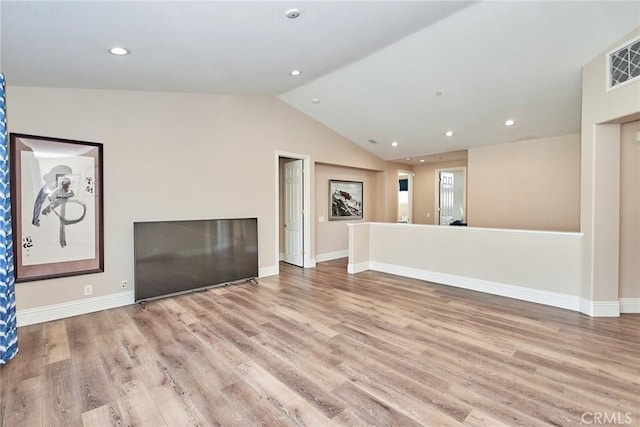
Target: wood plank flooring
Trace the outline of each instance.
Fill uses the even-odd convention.
[[[443,426],[640,425],[640,315],[594,319],[578,313],[374,272],[347,275],[346,260],[336,260],[305,270],[282,264],[280,275],[249,283],[148,302],[145,309],[136,305],[19,328],[19,356],[0,369],[0,426],[262,426]]]

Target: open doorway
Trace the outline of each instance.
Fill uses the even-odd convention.
[[[466,167],[439,169],[435,170],[436,176],[436,200],[437,224],[442,225],[466,225]]]
[[[283,261],[293,265],[306,268],[313,267],[315,263],[310,260],[311,235],[310,204],[310,178],[309,173],[311,162],[309,156],[288,153],[276,152],[276,191],[278,196],[276,203],[276,258],[275,262],[276,268],[275,275],[279,272],[278,262]]]
[[[411,223],[413,215],[413,181],[414,173],[410,171],[398,170],[398,192],[397,221],[400,223]]]

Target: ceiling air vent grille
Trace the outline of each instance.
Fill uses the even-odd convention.
[[[379,142],[374,139],[369,139],[368,142],[372,144],[379,144]]]
[[[610,53],[608,57],[608,69],[609,73],[608,84],[608,88],[613,88],[619,85],[640,77],[640,38],[629,44]]]

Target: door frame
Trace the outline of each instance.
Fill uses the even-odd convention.
[[[303,227],[303,268],[310,268],[315,267],[315,260],[311,258],[311,245],[313,238],[311,232],[311,220],[312,216],[311,207],[311,183],[312,179],[311,168],[311,157],[308,155],[279,151],[275,151],[275,164],[274,168],[275,174],[275,225],[274,229],[275,233],[274,270],[274,274],[279,274],[280,251],[280,194],[279,189],[280,179],[280,158],[286,158],[303,160]]]
[[[434,220],[434,225],[440,225],[440,178],[440,172],[457,172],[462,171],[464,177],[463,196],[462,207],[463,205],[463,217],[466,223],[468,219],[466,204],[467,198],[467,166],[458,166],[460,167],[440,168],[435,170],[435,197]]]
[[[407,170],[397,169],[397,180],[399,180],[399,174],[404,174],[408,175],[408,201],[409,217],[410,223],[415,223],[413,208],[413,202],[414,184],[415,172]],[[396,221],[400,220],[398,213],[398,206],[399,204],[397,200],[396,207]]]

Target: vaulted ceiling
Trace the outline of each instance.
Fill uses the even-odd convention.
[[[640,2],[634,1],[479,1],[195,1],[1,1],[0,66],[9,85],[276,96],[382,158],[410,163],[425,155],[462,150],[474,146],[580,132],[581,67],[640,25]],[[108,53],[113,46],[125,46],[131,53],[121,58]],[[295,19],[285,16],[293,8],[299,12]],[[504,126],[506,119],[516,120],[514,126]],[[289,75],[292,70],[302,71],[298,76]]]

